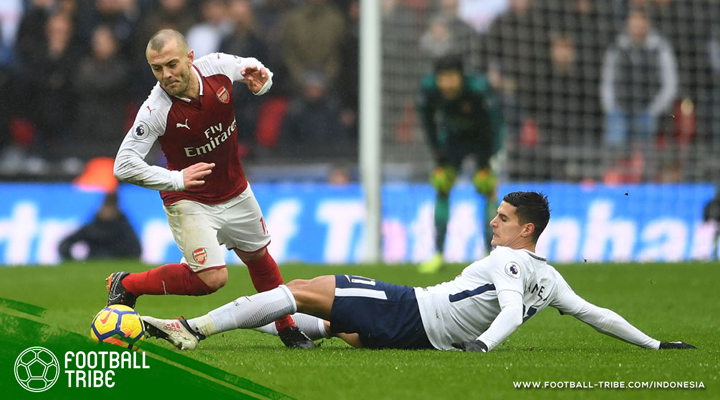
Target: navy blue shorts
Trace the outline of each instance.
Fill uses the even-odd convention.
[[[386,348],[403,349],[434,349],[425,332],[413,287],[396,285],[352,275],[335,275],[336,289],[331,313],[330,326],[333,333],[357,333],[364,347],[376,349]]]

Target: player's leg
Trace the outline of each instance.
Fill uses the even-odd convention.
[[[136,298],[142,295],[163,295],[167,294],[199,296],[212,293],[226,284],[228,277],[222,250],[216,238],[217,224],[205,205],[189,201],[181,201],[172,205],[165,207],[169,223],[177,244],[184,256],[181,263],[164,265],[154,269],[140,273],[115,272],[107,278],[109,294],[108,304],[124,304],[134,307]]]
[[[193,350],[199,341],[216,334],[235,329],[252,329],[264,326],[283,316],[299,311],[323,319],[329,319],[333,302],[335,283],[335,276],[324,276],[308,281],[294,281],[271,290],[250,296],[241,297],[202,316],[188,320],[163,320],[147,316],[143,317],[147,331],[150,335],[167,340],[180,349],[187,350]]]
[[[329,328],[329,323],[321,318],[298,312],[292,315],[292,318],[297,327],[312,340],[318,340],[332,337]],[[276,336],[278,336],[278,331],[275,322],[273,322],[263,326],[253,329],[259,332]]]
[[[436,191],[436,196],[434,214],[435,242],[435,254],[428,260],[420,265],[417,270],[421,273],[435,273],[443,266],[443,255],[450,213],[449,196],[457,176],[458,169],[455,166],[447,165],[445,166],[438,166],[431,175],[430,182]]]
[[[236,249],[235,251],[244,263],[248,266],[248,270],[255,289],[259,292],[264,292],[276,288],[284,282],[276,263],[265,247],[257,252],[253,253],[247,253]],[[284,315],[274,322],[275,327],[281,340],[287,347],[296,348],[312,348],[314,345],[311,338],[305,334],[303,328],[298,328],[294,320],[288,315]]]
[[[416,295],[416,288],[388,283],[360,276],[344,275],[335,275],[334,295],[329,322],[329,329],[332,334],[341,338],[354,347],[410,349],[434,349],[428,338],[422,320]]]
[[[337,337],[354,347],[359,348],[364,347],[361,342],[357,333],[337,333],[331,334],[330,322],[307,314],[297,313],[292,316],[295,322],[300,329],[313,340],[318,340],[333,337]],[[273,322],[262,327],[253,329],[259,332],[276,336],[278,333],[274,323]]]
[[[240,259],[247,265],[249,274],[254,287],[259,292],[264,292],[276,288],[284,282],[277,264],[268,251],[267,246],[270,242],[270,235],[264,222],[261,210],[249,186],[240,196],[227,204],[227,208],[224,213],[225,221],[224,226],[218,231],[218,240],[234,250]],[[280,337],[285,345],[289,347],[309,348],[314,346],[312,341],[297,328],[289,315],[280,317],[275,323]]]

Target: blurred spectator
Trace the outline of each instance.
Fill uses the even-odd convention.
[[[549,144],[560,145],[579,145],[594,146],[598,137],[593,134],[597,129],[598,119],[592,117],[600,111],[598,86],[590,84],[595,80],[587,75],[597,70],[583,68],[577,46],[573,38],[565,34],[558,34],[553,36],[549,47],[550,63],[547,74],[541,77],[538,83],[538,91],[544,95],[538,96],[534,108],[541,135]]]
[[[69,141],[76,111],[75,105],[77,101],[72,84],[73,77],[77,74],[76,68],[79,51],[72,39],[74,28],[70,19],[64,14],[56,14],[49,18],[43,31],[46,37],[32,53],[27,52],[23,64],[28,77],[29,85],[23,90],[29,99],[28,116],[36,127],[32,148],[32,156],[27,160],[26,169],[30,172],[38,173],[45,172],[46,167],[45,158],[58,159],[65,156],[71,149]],[[36,112],[32,110],[42,110],[42,112]]]
[[[459,53],[455,48],[455,42],[453,37],[450,32],[449,21],[443,16],[434,16],[431,20],[427,29],[420,38],[419,47],[430,60],[434,60],[449,54]]]
[[[331,169],[328,175],[327,183],[334,186],[343,186],[348,184],[352,182],[353,180],[350,169],[347,165],[334,165]]]
[[[255,23],[255,18],[253,9],[250,0],[232,0],[229,5],[228,9],[231,23],[233,27],[232,32],[223,38],[221,42],[221,51],[231,54],[239,55],[245,57],[254,57],[261,60],[265,60],[265,47],[258,33],[258,28]]]
[[[106,195],[102,204],[92,220],[66,238],[62,240],[59,246],[59,252],[63,259],[81,261],[87,259],[99,259],[103,260],[114,259],[139,259],[141,252],[141,245],[137,236],[127,218],[118,206],[118,196],[114,192]]]
[[[453,44],[454,54],[463,54],[467,64],[471,69],[475,70],[481,68],[480,59],[480,39],[478,33],[467,23],[459,18],[459,0],[440,0],[440,14],[445,18]]]
[[[711,31],[711,35],[708,44],[708,56],[710,60],[712,75],[712,91],[710,97],[710,104],[709,109],[705,112],[711,117],[710,126],[710,130],[713,134],[710,142],[715,149],[720,148],[720,27],[715,26]],[[716,14],[720,15],[720,4],[715,6],[719,12]]]
[[[717,22],[717,16],[713,16],[712,8],[717,7],[717,1],[650,0],[649,15],[653,26],[669,41],[677,59],[679,80],[678,98],[685,104],[695,104],[692,115],[683,115],[682,119],[672,119],[677,140],[687,143],[689,135],[693,139],[697,131],[701,143],[705,144],[713,142],[711,100],[713,96],[712,86],[707,83],[713,80],[707,49],[707,40]],[[692,130],[684,128],[685,122],[691,120],[697,124]]]
[[[23,60],[28,60],[37,55],[38,50],[43,48],[47,36],[45,31],[45,27],[56,3],[56,0],[32,0],[29,7],[23,15],[17,34],[15,48],[18,55]]]
[[[536,9],[532,0],[510,0],[510,11],[495,19],[484,39],[483,48],[484,55],[483,60],[484,65],[483,70],[496,69],[502,94],[513,96],[522,108],[521,118],[525,119],[532,113],[530,108],[534,101],[537,74],[547,73],[539,69],[547,67],[548,35],[545,16]]]
[[[357,144],[352,142],[348,133],[341,121],[339,103],[327,91],[327,79],[321,71],[311,71],[305,72],[303,94],[292,100],[282,125],[280,141],[281,151],[285,154],[300,157],[298,158],[321,156],[341,158],[351,156],[356,152]]]
[[[565,166],[566,156],[559,159],[553,156],[560,149],[584,144],[592,146],[592,141],[587,140],[592,131],[585,131],[584,120],[588,111],[583,108],[593,101],[597,102],[597,92],[595,97],[588,96],[584,91],[582,71],[579,67],[577,49],[572,39],[566,35],[557,35],[551,39],[550,52],[550,66],[547,74],[539,80],[542,95],[536,97],[536,103],[533,108],[538,130],[538,141],[542,142],[549,151],[539,151],[534,153],[533,161],[547,167],[541,171],[534,172],[548,180],[565,180],[567,172]]]
[[[58,8],[57,12],[65,15],[71,18],[75,22],[77,22],[78,10],[79,6],[78,2],[79,0],[58,0]]]
[[[196,59],[208,54],[219,51],[222,38],[231,33],[233,28],[231,22],[228,18],[228,8],[225,0],[204,0],[201,4],[202,18],[202,22],[194,25],[188,30],[186,36],[189,48],[193,50]]]
[[[459,17],[470,25],[478,32],[483,33],[487,31],[494,20],[496,18],[507,10],[509,1],[507,0],[485,0],[481,1],[471,0],[459,0],[458,11]]]
[[[615,43],[607,50],[603,66],[601,96],[602,104],[606,117],[606,128],[605,143],[612,146],[622,146],[629,140],[638,144],[642,142],[653,143],[656,132],[659,115],[670,108],[675,98],[678,87],[677,65],[672,49],[666,40],[659,34],[650,29],[649,21],[645,13],[635,10],[628,15],[626,33],[619,35]]]
[[[11,56],[14,49],[19,24],[23,16],[23,11],[29,8],[29,1],[25,0],[4,0],[0,2],[0,65],[10,61],[8,58],[3,59],[2,50],[8,51],[4,56]]]
[[[430,56],[430,62],[449,54],[463,54],[469,67],[473,69],[480,67],[480,43],[479,36],[472,27],[458,17],[458,0],[440,0],[440,11],[432,17],[426,30],[420,38],[420,47],[426,54]]]
[[[579,102],[573,110],[571,125],[574,130],[574,134],[568,131],[568,139],[576,139],[574,144],[583,144],[591,146],[602,137],[602,114],[599,97],[600,80],[603,54],[616,35],[612,22],[611,3],[600,0],[557,0],[550,12],[561,17],[560,26],[550,25],[551,49],[551,75],[563,70],[564,67],[557,68],[563,63],[562,58],[565,51],[572,53],[572,61],[569,65],[572,77],[572,94]],[[540,90],[547,90],[559,95],[560,88],[555,83],[549,84],[542,79]]]
[[[341,46],[346,34],[345,20],[334,4],[326,0],[308,0],[305,4],[298,7],[291,15],[285,30],[283,38],[283,46],[285,53],[285,61],[295,88],[303,88],[305,73],[312,70],[321,70],[325,76],[326,87],[333,87],[341,77],[340,66]]]
[[[707,70],[707,63],[705,42],[713,24],[718,22],[710,18],[710,2],[702,1],[670,0],[651,0],[648,11],[651,24],[670,44],[677,58],[680,84],[680,96],[688,97],[697,102],[705,88],[708,77],[705,75]]]
[[[358,124],[357,119],[359,103],[359,51],[360,29],[359,23],[360,13],[360,6],[358,0],[352,0],[347,4],[346,13],[348,30],[341,48],[341,63],[342,79],[339,79],[338,86],[338,91],[342,109],[341,116],[343,123],[353,137],[357,137]]]
[[[118,42],[118,52],[129,59],[132,55],[132,45],[134,37],[138,27],[139,19],[139,14],[136,4],[136,0],[95,0],[95,7],[82,7],[78,22],[78,31],[81,41],[89,47],[92,42],[96,27],[103,25],[108,27]],[[91,51],[88,47],[87,51]]]
[[[4,39],[3,28],[2,30],[3,24],[0,18],[0,68],[4,67],[10,63],[11,55],[11,50],[9,45]]]
[[[386,133],[395,141],[404,145],[416,139],[415,99],[421,78],[430,67],[430,61],[427,57],[423,57],[419,49],[419,38],[426,27],[424,16],[405,2],[401,0],[382,0],[381,4],[382,20],[382,65],[383,127]]]
[[[236,55],[243,57],[253,57],[259,60],[267,59],[264,45],[258,35],[252,5],[250,0],[232,0],[229,5],[230,20],[234,26],[234,30],[227,36],[222,39],[219,50],[224,53]],[[261,102],[261,98],[242,88],[246,87],[245,83],[234,82],[234,105],[240,140],[246,139],[255,133],[258,113]]]
[[[141,54],[144,61],[145,48],[151,36],[159,30],[168,28],[177,30],[182,33],[186,33],[195,22],[195,18],[188,4],[188,0],[159,0],[157,3],[157,8],[149,12],[141,21],[134,40],[135,53]]]
[[[261,39],[265,46],[268,59],[264,64],[272,70],[277,76],[287,77],[283,79],[278,79],[274,81],[272,91],[267,95],[278,96],[283,96],[289,93],[292,84],[285,61],[283,37],[287,24],[295,8],[293,0],[257,0],[255,10],[256,19],[261,28]]]
[[[197,21],[187,0],[158,0],[156,8],[150,10],[141,20],[133,42],[132,62],[132,97],[136,104],[141,104],[147,96],[148,90],[156,84],[157,80],[147,66],[145,52],[148,41],[153,34],[162,29],[169,28],[185,33]]]
[[[578,68],[592,70],[587,74],[588,79],[594,75],[599,85],[600,68],[603,53],[615,37],[617,33],[613,27],[613,15],[610,2],[599,0],[550,0],[547,5],[547,12],[555,17],[553,24],[549,25],[549,31],[551,38],[560,34],[571,36],[576,46]]]
[[[78,157],[85,158],[96,156],[114,156],[125,133],[125,114],[128,97],[127,86],[130,79],[128,62],[118,54],[118,42],[110,29],[105,26],[98,26],[93,34],[92,47],[92,53],[81,61],[75,79],[75,88],[77,92],[78,116],[75,133],[77,138],[75,142]]]
[[[720,236],[720,190],[716,190],[715,196],[704,206],[703,213],[703,222],[710,224],[713,234],[712,242],[713,244],[713,249],[709,259],[714,260],[718,260],[718,243]]]
[[[12,94],[10,94],[11,86],[11,77],[9,68],[1,62],[2,58],[0,56],[0,93],[4,94],[0,96],[0,153],[11,142],[10,139],[9,122],[11,113],[10,108],[10,99],[12,98]],[[0,47],[2,42],[2,27],[0,23]]]

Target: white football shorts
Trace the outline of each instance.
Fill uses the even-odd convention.
[[[254,252],[260,250],[269,244],[271,239],[258,204],[249,185],[246,190],[236,197],[223,203],[215,205],[208,205],[188,200],[182,200],[164,207],[172,233],[186,263],[196,272],[225,266],[223,244],[228,249],[237,249],[244,252]]]

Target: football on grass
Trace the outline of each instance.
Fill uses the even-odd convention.
[[[144,339],[145,333],[144,325],[138,313],[133,309],[124,305],[112,305],[105,308],[98,313],[93,320],[91,326],[91,337],[96,340],[105,342],[125,347],[131,349],[136,349],[135,344],[139,341]]]

